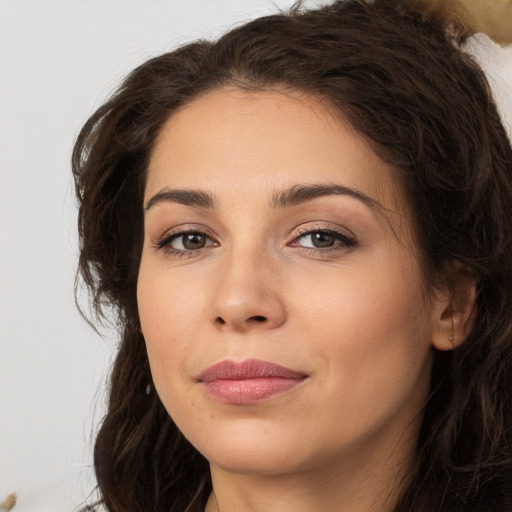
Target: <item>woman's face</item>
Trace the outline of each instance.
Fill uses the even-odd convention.
[[[161,133],[150,161],[145,197],[145,238],[138,283],[138,305],[153,378],[161,400],[181,431],[212,465],[227,471],[270,475],[368,463],[389,460],[393,453],[409,454],[417,433],[419,413],[428,393],[431,362],[431,344],[441,306],[426,294],[414,247],[410,214],[391,171],[356,132],[315,98],[277,92],[247,92],[225,88],[196,99],[170,118]]]

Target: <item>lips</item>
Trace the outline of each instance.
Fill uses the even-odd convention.
[[[252,359],[241,362],[227,360],[216,364],[206,369],[198,378],[207,394],[214,399],[224,403],[236,405],[247,405],[268,399],[275,395],[291,390],[306,379],[309,375],[270,362]]]

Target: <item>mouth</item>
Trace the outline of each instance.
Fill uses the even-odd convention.
[[[226,360],[211,366],[201,373],[198,379],[207,394],[214,399],[221,402],[234,405],[248,405],[268,399],[275,395],[291,390],[308,378],[308,375],[274,363],[253,359],[240,362]]]

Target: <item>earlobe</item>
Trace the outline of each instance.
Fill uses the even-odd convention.
[[[446,321],[441,321],[437,328],[434,331],[432,342],[433,346],[438,350],[444,351],[453,350],[463,343],[470,329],[466,330],[463,325],[464,323],[460,315],[451,314],[449,319]]]
[[[446,290],[442,297],[438,299],[437,318],[435,322],[432,338],[432,345],[438,350],[444,351],[453,350],[462,344],[466,339],[472,328],[476,310],[476,280],[473,274],[470,278],[466,273],[450,291]]]

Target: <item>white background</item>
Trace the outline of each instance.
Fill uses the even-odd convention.
[[[75,202],[69,162],[72,145],[80,127],[127,72],[149,57],[162,53],[192,39],[214,36],[236,23],[291,6],[293,0],[116,0],[0,0],[0,503],[12,491],[20,496],[15,512],[71,511],[94,485],[86,480],[91,463],[91,446],[95,422],[101,419],[104,409],[103,385],[115,350],[115,340],[100,338],[79,315],[74,304],[73,285],[77,256]],[[319,4],[319,0],[303,3],[308,6]]]

